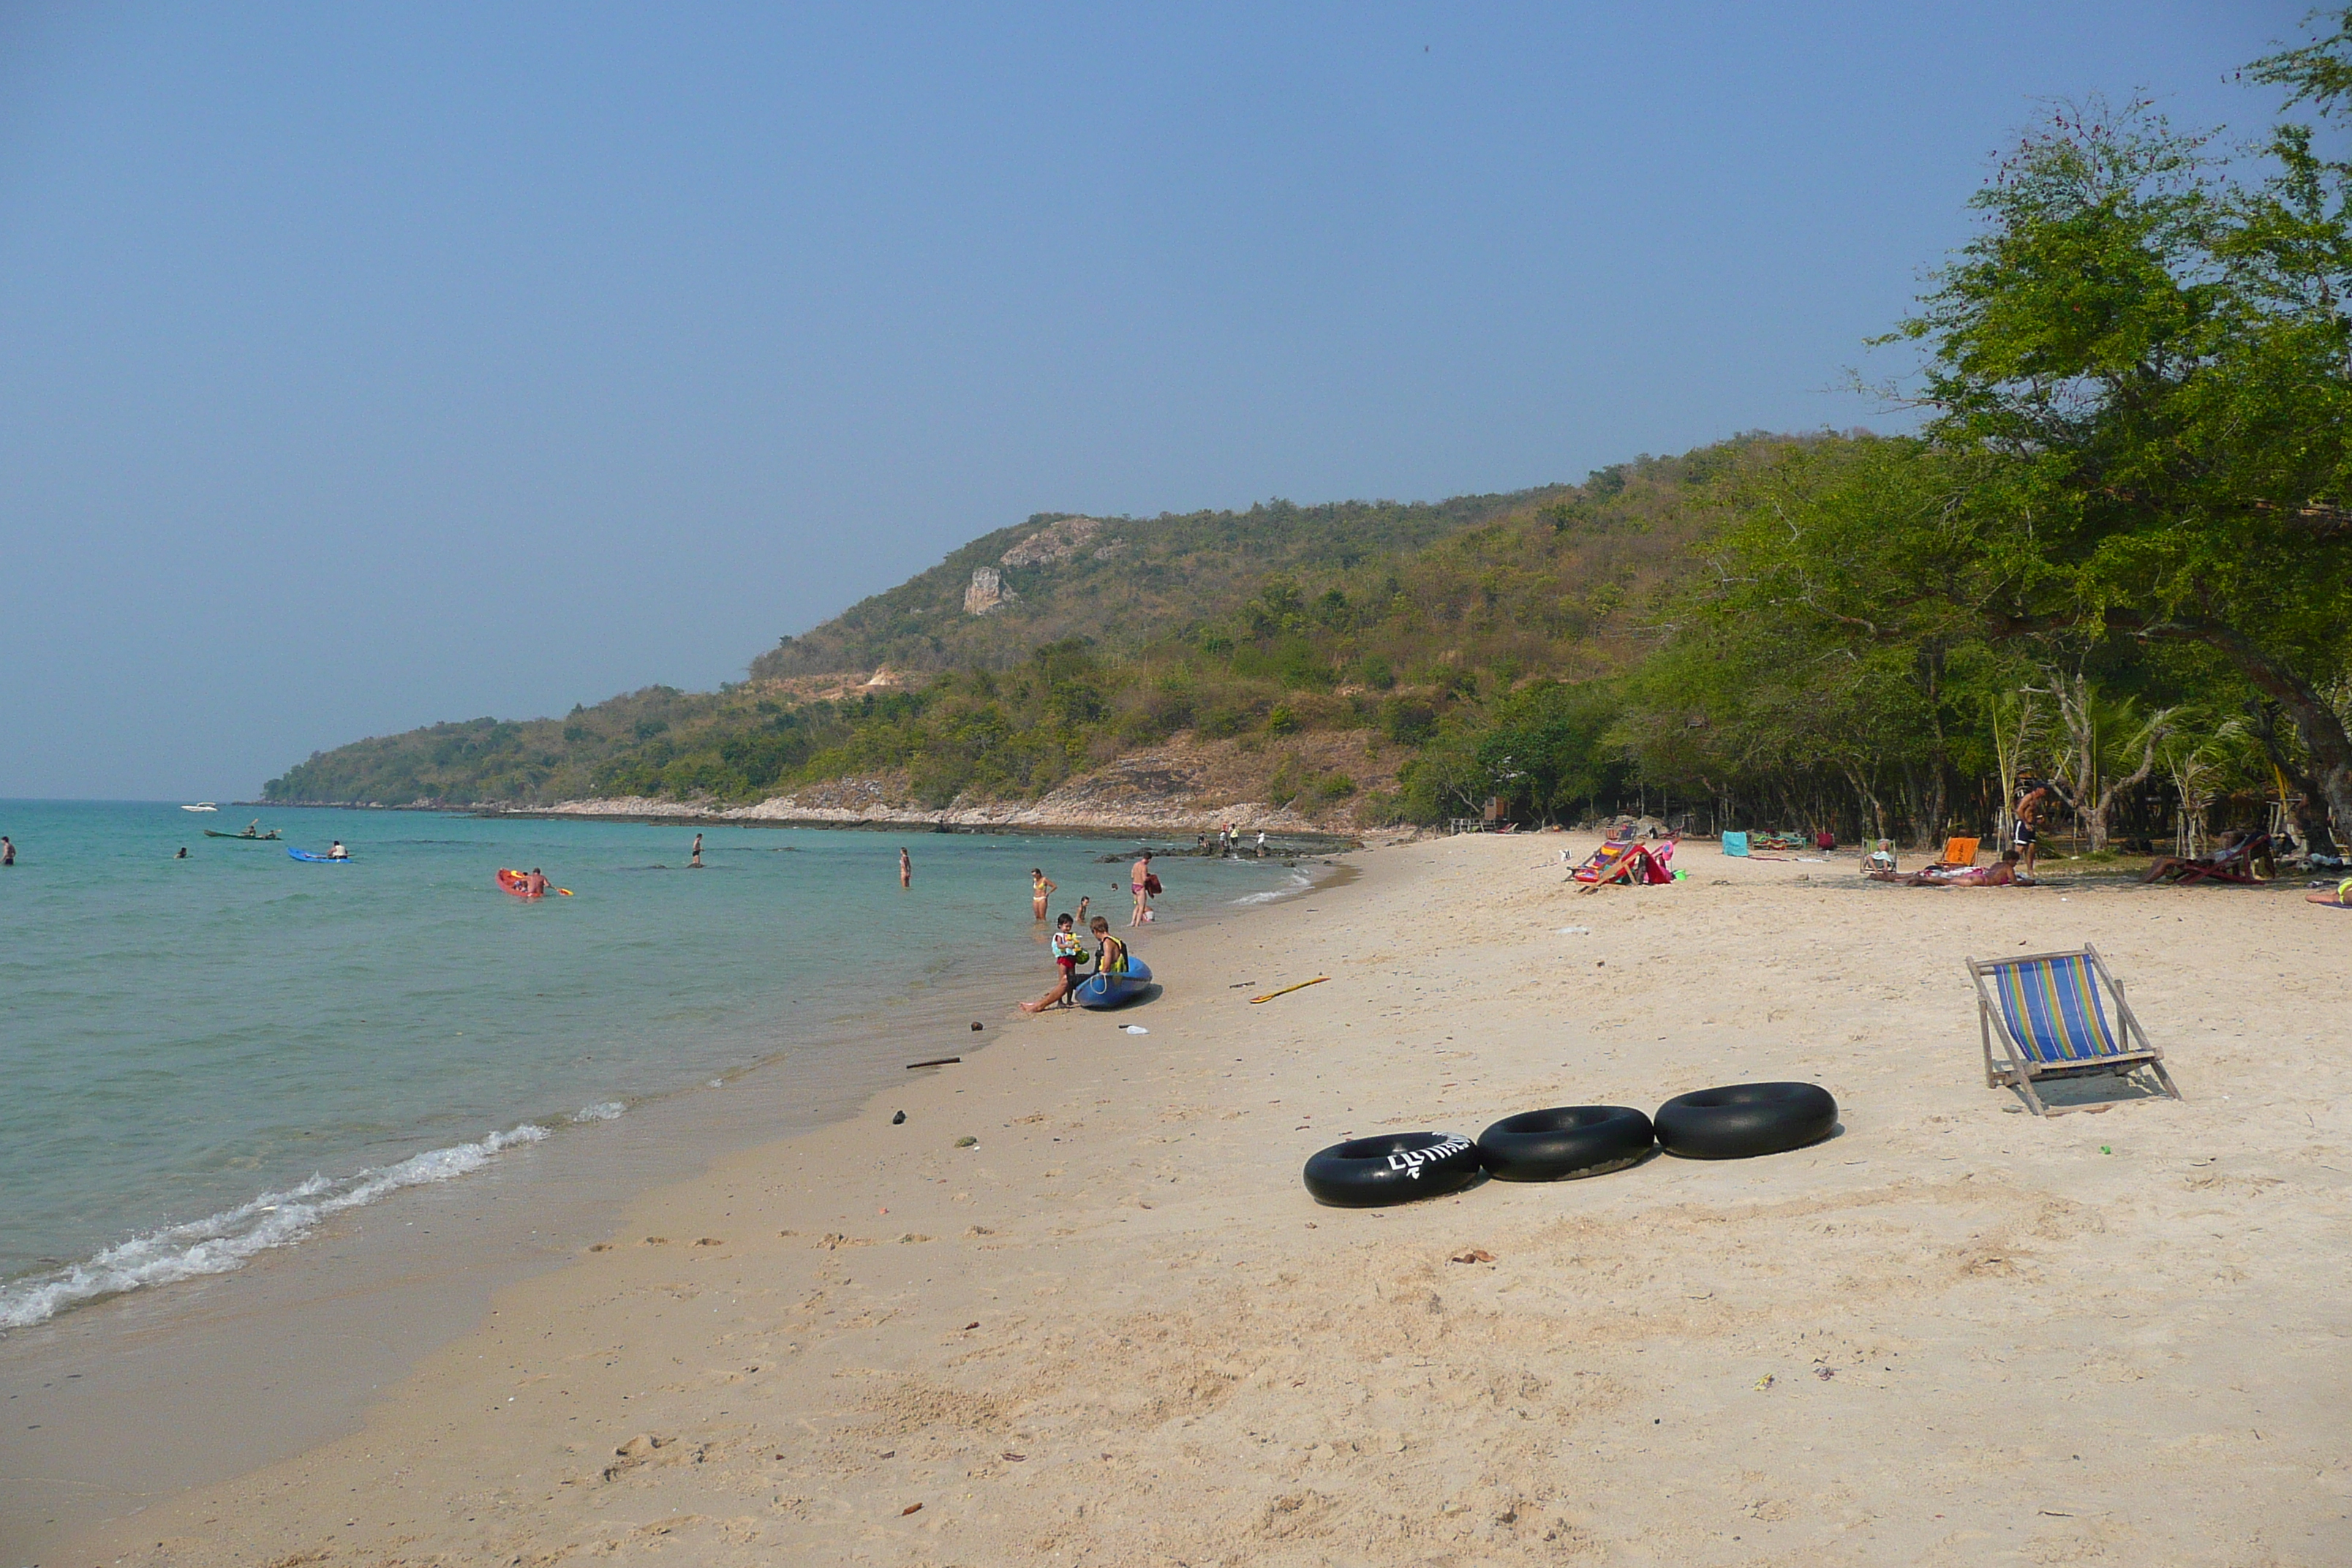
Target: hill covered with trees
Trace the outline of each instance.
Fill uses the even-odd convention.
[[[1515,817],[1556,820],[1632,801],[1683,808],[1717,826],[1816,826],[1919,841],[1997,826],[2028,772],[2057,782],[2086,850],[2284,819],[2303,843],[2326,849],[2352,819],[2352,167],[2315,150],[2352,106],[2352,9],[2310,43],[2247,68],[2324,123],[2281,120],[2259,145],[2180,133],[2142,106],[2067,108],[2021,139],[1975,200],[1980,226],[1885,341],[1916,351],[1916,372],[1894,393],[1922,416],[1914,434],[1745,437],[1598,471],[1580,485],[1419,506],[1353,504],[1133,521],[1040,514],[760,658],[747,682],[713,694],[643,691],[554,721],[439,726],[318,755],[269,785],[271,798],[528,803],[595,793],[751,800],[817,778],[887,773],[924,803],[1029,797],[1144,746],[1226,741],[1265,758],[1268,796],[1360,821],[1436,820],[1499,798]],[[1360,790],[1324,745],[1310,776],[1296,736],[1356,734],[1395,787]],[[867,688],[838,677],[887,664],[906,684]]]

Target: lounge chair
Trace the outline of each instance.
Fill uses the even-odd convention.
[[[1954,867],[1966,868],[1974,866],[1980,841],[1978,837],[1953,837],[1948,838],[1941,856],[1926,869]]]
[[[1670,842],[1655,847],[1637,844],[1609,847],[1572,872],[1573,880],[1585,884],[1579,891],[1589,893],[1611,883],[1636,886],[1670,884],[1675,878],[1669,864],[1674,847]],[[1604,858],[1607,849],[1614,847],[1621,852]]]
[[[2035,1079],[2106,1072],[2126,1079],[2147,1069],[2166,1096],[2182,1098],[2163,1065],[2161,1050],[2151,1043],[2126,1002],[2122,988],[2092,946],[2078,951],[1967,962],[1979,997],[1979,1020],[1988,1087],[2016,1087],[2037,1116],[2054,1113],[2035,1089]],[[2113,1022],[2099,990],[2102,983],[2113,998]],[[1996,1061],[1993,1048],[1997,1036],[2005,1059]]]
[[[2210,858],[2160,857],[2139,879],[2144,883],[2166,883],[2184,885],[2208,880],[2237,885],[2259,885],[2274,878],[2271,837],[2265,832],[2252,834],[2231,847]]]

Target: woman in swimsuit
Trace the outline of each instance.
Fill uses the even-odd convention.
[[[1057,889],[1057,885],[1045,877],[1040,868],[1033,868],[1033,914],[1034,919],[1041,921],[1046,919],[1049,896]]]

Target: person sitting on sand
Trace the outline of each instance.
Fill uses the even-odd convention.
[[[2166,856],[2156,858],[2138,879],[2144,883],[2152,883],[2168,876],[2192,869],[2208,869],[2227,866],[2241,856],[2252,834],[2241,830],[2225,830],[2221,837],[2218,852],[2208,858]],[[2265,847],[2265,852],[2257,858],[2264,864],[2246,866],[2241,869],[2267,877],[2275,876],[2275,868]]]
[[[1057,889],[1057,885],[1045,877],[1041,868],[1033,868],[1033,919],[1042,921],[1046,918],[1049,896]]]
[[[1112,934],[1107,920],[1102,917],[1095,917],[1089,928],[1097,942],[1095,972],[1098,974],[1127,973],[1129,967],[1128,952],[1125,942]]]
[[[2020,877],[2017,868],[2021,853],[2013,847],[2003,851],[2000,863],[1989,867],[1962,868],[1942,872],[1931,870],[1903,876],[1891,872],[1871,871],[1872,879],[1903,886],[1927,887],[2035,886],[2031,879]]]
[[[1051,941],[1053,955],[1058,969],[1058,976],[1054,989],[1037,1001],[1020,1005],[1024,1012],[1035,1014],[1055,1005],[1070,1006],[1076,984],[1076,971],[1086,952],[1073,931],[1073,916],[1065,914],[1058,917]]]

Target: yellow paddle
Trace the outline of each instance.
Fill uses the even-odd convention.
[[[1313,979],[1297,984],[1263,995],[1251,998],[1251,1005],[1257,1005],[1309,986],[1328,981],[1329,976],[1319,976]]]

